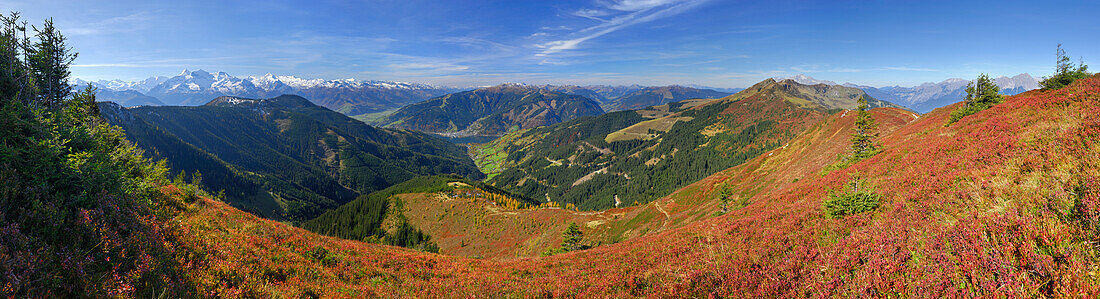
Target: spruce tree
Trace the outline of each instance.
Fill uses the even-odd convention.
[[[64,108],[69,115],[70,119],[86,122],[95,122],[100,120],[100,113],[98,107],[95,102],[96,100],[96,88],[90,85],[88,85],[82,89],[74,93],[68,103]],[[198,183],[194,183],[195,185],[199,185]]]
[[[574,251],[580,249],[580,242],[583,238],[583,234],[575,222],[573,222],[563,233],[563,240],[561,244],[562,251]]]
[[[0,101],[17,100],[28,101],[33,92],[30,83],[24,56],[27,48],[26,35],[26,21],[20,21],[20,15],[14,12],[8,15],[0,15]]]
[[[838,190],[827,190],[828,198],[823,203],[823,207],[828,217],[833,218],[840,218],[846,216],[872,211],[876,209],[880,206],[883,196],[877,193],[864,182],[860,177],[858,173],[851,173],[852,179]]]
[[[851,144],[852,157],[856,160],[861,160],[870,157],[877,153],[876,147],[873,139],[878,137],[878,133],[876,132],[877,124],[874,119],[867,110],[869,106],[867,100],[861,95],[857,101],[857,116],[855,123],[854,131],[850,138]]]
[[[967,94],[965,101],[968,107],[981,107],[984,109],[997,104],[1003,101],[1003,97],[999,93],[999,87],[993,83],[987,74],[981,74],[975,81],[968,83],[966,90]]]
[[[721,204],[721,213],[724,214],[728,212],[729,203],[731,202],[734,196],[734,190],[732,186],[724,183],[721,187],[719,196]]]
[[[1039,84],[1043,90],[1059,89],[1070,84],[1076,80],[1084,78],[1090,75],[1087,70],[1087,66],[1081,61],[1076,67],[1071,61],[1062,48],[1062,44],[1058,44],[1056,51],[1056,70],[1053,76],[1045,78]]]
[[[29,55],[29,65],[33,79],[38,90],[36,102],[42,106],[53,109],[58,109],[64,104],[71,92],[69,81],[70,73],[69,68],[77,56],[66,44],[66,39],[54,26],[52,19],[47,19],[41,28],[34,28],[38,41],[28,49]]]
[[[985,74],[981,74],[977,79],[969,83],[965,90],[967,94],[964,99],[965,105],[952,112],[948,124],[953,123],[966,116],[982,111],[1002,102],[1004,97],[999,94],[999,87]]]

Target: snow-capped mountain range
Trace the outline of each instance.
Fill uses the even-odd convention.
[[[101,89],[109,89],[115,91],[124,91],[131,90],[143,93],[147,92],[161,83],[169,79],[171,77],[155,76],[139,81],[130,82],[114,79],[116,80],[102,80],[91,82],[87,82],[76,78],[74,81],[77,85],[83,85],[88,83],[92,83]]]
[[[863,90],[869,95],[877,99],[884,100],[899,104],[921,113],[927,113],[934,109],[962,101],[965,95],[965,87],[971,81],[958,78],[950,78],[937,83],[930,82],[911,87],[892,86],[882,87],[874,87],[847,83],[843,86],[859,88]],[[1011,77],[1003,76],[994,79],[994,83],[1001,88],[1000,94],[1012,95],[1039,88],[1039,80],[1026,73]],[[822,84],[837,85],[833,81],[818,80],[808,76],[801,74],[783,79],[790,79],[802,84]]]
[[[464,89],[414,83],[349,79],[328,80],[324,79],[306,79],[294,76],[267,74],[260,76],[235,77],[224,72],[211,73],[201,70],[186,70],[173,77],[157,76],[138,81],[102,80],[89,82],[78,79],[73,80],[78,87],[89,84],[99,88],[98,99],[104,101],[112,101],[124,106],[159,105],[177,105],[190,106],[201,105],[221,96],[232,96],[246,98],[270,98],[285,94],[295,94],[306,98],[321,106],[350,115],[359,115],[393,110],[411,104]],[[893,86],[875,87],[846,83],[842,85],[861,89],[873,97],[905,106],[917,112],[924,113],[962,100],[968,80],[952,78],[938,82],[930,82],[910,87]],[[640,90],[643,86],[558,86],[547,85],[539,87],[573,93],[573,89],[583,89],[586,93],[580,94],[603,102],[613,94],[620,95],[625,91]],[[1011,95],[1038,88],[1038,79],[1025,73],[1010,77],[1003,76],[994,79],[1002,94]],[[790,79],[802,84],[817,84],[840,85],[832,81],[816,79],[802,74],[775,80]],[[728,92],[735,92],[741,89],[732,89]]]
[[[124,106],[151,105],[175,105],[190,106],[201,105],[221,96],[233,96],[247,98],[269,98],[285,94],[296,94],[307,98],[320,105],[351,115],[379,112],[398,108],[405,105],[452,92],[457,89],[412,83],[349,79],[332,80],[318,79],[305,79],[293,76],[279,76],[272,74],[257,76],[236,77],[223,72],[212,73],[202,70],[186,70],[173,77],[156,76],[140,81],[103,80],[90,82],[77,79],[73,83],[78,86],[90,84],[100,89],[99,100],[115,101]]]

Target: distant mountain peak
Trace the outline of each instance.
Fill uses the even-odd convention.
[[[525,83],[510,82],[508,83],[503,83],[498,85],[492,86],[487,86],[482,88],[494,88],[492,87],[501,88],[537,88],[537,86],[535,86],[529,85]]]
[[[904,108],[897,104],[872,97],[862,90],[858,88],[824,83],[808,84],[801,83],[791,77],[777,82],[772,78],[768,78],[739,93],[723,98],[724,101],[737,101],[752,97],[763,97],[790,102],[802,108],[823,111],[834,109],[855,109],[858,97],[867,96],[869,104],[872,108],[883,107]]]
[[[792,76],[779,79],[775,81],[792,80],[801,84],[806,85],[826,84],[829,85],[839,85],[833,81],[823,80],[819,80],[811,77],[804,74],[799,74]]]
[[[199,69],[194,70],[184,69],[177,77],[181,76],[188,77],[212,77],[213,75],[205,70]]]
[[[455,90],[426,84],[353,79],[355,78],[330,80],[324,79],[305,79],[293,76],[268,73],[261,76],[237,77],[225,72],[219,71],[211,73],[201,69],[184,69],[177,75],[169,77],[155,76],[140,81],[102,80],[92,82],[73,80],[78,85],[91,84],[99,88],[103,95],[102,99],[118,101],[126,106],[132,105],[128,99],[141,98],[140,104],[151,105],[181,105],[186,106],[201,105],[218,96],[236,96],[246,98],[267,98],[283,94],[297,94],[305,96],[325,107],[352,115],[377,112],[401,107],[409,103],[444,94]],[[123,96],[115,96],[131,90],[138,94],[127,93]]]
[[[902,103],[908,107],[920,113],[927,113],[937,108],[961,101],[965,95],[965,86],[972,81],[959,78],[951,78],[938,82],[928,82],[909,87],[896,86],[890,86],[878,88],[866,86],[857,86],[873,96],[882,99],[898,103]],[[1011,77],[1003,76],[993,79],[994,83],[1000,87],[1002,94],[1011,95],[1039,88],[1037,79],[1026,73],[1022,73]]]
[[[994,83],[998,85],[1002,89],[1015,89],[1030,90],[1039,88],[1038,84],[1039,80],[1026,73],[1022,73],[1011,77],[1002,76],[994,79]]]
[[[256,99],[233,96],[220,96],[209,102],[204,106],[233,107],[260,108],[266,108],[270,107],[279,108],[300,108],[316,106],[306,99],[296,95],[281,95],[276,97],[263,99]]]

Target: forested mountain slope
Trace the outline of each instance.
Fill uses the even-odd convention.
[[[135,132],[127,136],[154,157],[167,159],[176,171],[200,172],[235,178],[236,183],[219,180],[209,183],[215,188],[222,184],[228,195],[240,196],[229,200],[244,208],[275,219],[305,220],[350,201],[360,194],[365,194],[422,175],[455,173],[473,178],[483,177],[461,148],[436,137],[416,132],[375,128],[333,111],[314,105],[303,98],[295,96],[282,96],[274,98],[257,100],[222,96],[201,107],[151,107],[102,109],[105,118],[128,131]]]
[[[532,198],[558,202],[563,205],[573,204],[585,210],[596,210],[648,202],[716,172],[736,165],[784,144],[799,133],[825,118],[830,109],[855,107],[855,100],[863,93],[859,89],[824,85],[802,85],[789,80],[780,82],[769,79],[741,92],[718,100],[690,100],[638,110],[617,112],[509,134],[496,141],[471,149],[474,157],[492,178],[488,181],[499,187],[513,189]],[[872,100],[876,107],[893,105],[886,102]]]
[[[582,96],[561,93],[524,85],[506,84],[437,97],[401,108],[393,114],[380,119],[374,123],[387,127],[409,129],[458,137],[473,136],[496,136],[517,130],[549,125],[585,116],[599,115],[604,113],[598,103]]]
[[[715,91],[708,89],[700,89],[681,86],[674,85],[668,86],[647,87],[609,100],[600,105],[607,111],[634,110],[646,108],[650,106],[654,106],[691,99],[711,99],[724,97],[730,95],[729,93]]]

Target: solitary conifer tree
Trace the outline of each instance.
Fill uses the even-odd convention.
[[[999,87],[991,81],[988,75],[982,74],[974,81],[968,84],[966,89],[967,95],[965,99],[967,106],[976,107],[983,107],[987,108],[1003,101],[1003,96],[999,94]]]
[[[580,249],[580,242],[583,237],[583,233],[579,229],[576,223],[574,221],[563,233],[563,242],[561,243],[561,247],[563,251],[574,251]]]
[[[861,95],[857,101],[857,110],[858,114],[855,123],[854,132],[850,139],[851,143],[852,157],[856,160],[864,159],[872,156],[877,153],[877,149],[874,143],[874,138],[878,137],[877,129],[877,124],[874,119],[867,110],[869,106],[866,99]]]
[[[965,106],[959,108],[952,112],[950,119],[948,124],[953,123],[966,116],[982,111],[1002,102],[1004,98],[999,93],[999,87],[985,74],[981,74],[977,79],[969,83],[966,88]]]
[[[70,74],[69,68],[77,56],[66,44],[66,39],[54,26],[52,19],[47,19],[41,28],[34,28],[38,41],[28,50],[30,56],[28,61],[33,79],[37,88],[37,101],[40,106],[56,109],[62,106],[71,93],[71,87],[68,82]]]
[[[1062,44],[1058,44],[1056,51],[1056,70],[1053,76],[1045,78],[1039,84],[1043,90],[1059,89],[1071,83],[1076,80],[1084,78],[1090,75],[1087,70],[1087,66],[1081,61],[1076,67],[1071,61],[1062,48]]]
[[[721,213],[724,214],[728,212],[728,207],[734,196],[734,190],[731,186],[727,184],[723,184],[720,188],[719,194],[720,198],[721,206]]]

